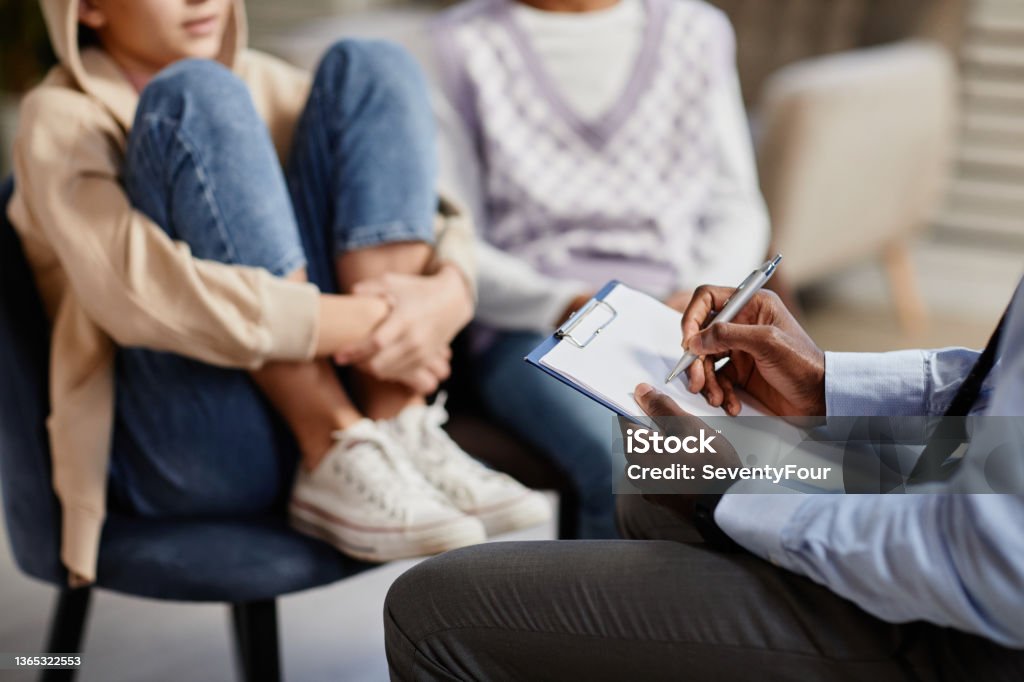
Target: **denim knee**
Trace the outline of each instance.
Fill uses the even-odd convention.
[[[187,59],[178,61],[162,70],[149,82],[140,95],[137,116],[152,113],[159,113],[172,118],[181,118],[186,107],[197,107],[206,116],[219,118],[236,109],[232,102],[247,105],[254,110],[248,90],[244,82],[225,66],[213,60],[203,59]]]
[[[433,242],[436,204],[436,156],[434,120],[425,79],[418,65],[408,52],[393,43],[373,40],[342,40],[331,46],[316,70],[305,121],[323,129],[328,147],[344,159],[343,168],[349,172],[344,187],[334,189],[346,196],[337,207],[334,228],[334,244],[336,253],[398,241]]]
[[[430,112],[428,89],[421,69],[409,52],[397,44],[381,40],[345,39],[336,42],[328,49],[318,66],[314,80],[314,88],[326,89],[330,92],[352,94],[348,90],[353,87],[363,90],[363,94],[386,99],[390,105],[409,108],[417,112]]]
[[[306,264],[294,217],[294,212],[274,145],[244,82],[223,65],[211,60],[190,59],[179,61],[161,71],[142,91],[127,146],[123,175],[126,192],[134,208],[147,215],[173,238],[188,243],[196,257],[220,262],[262,267],[275,275],[287,275]]]

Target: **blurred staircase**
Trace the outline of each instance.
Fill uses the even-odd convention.
[[[974,0],[969,7],[963,45],[960,58],[963,73],[961,135],[954,173],[945,208],[936,220],[940,231],[958,236],[1003,238],[1024,245],[1024,3],[1020,0]]]

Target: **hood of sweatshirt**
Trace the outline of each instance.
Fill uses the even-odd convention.
[[[130,128],[138,98],[137,93],[112,59],[101,49],[94,47],[81,49],[79,43],[78,0],[40,0],[52,46],[64,70],[74,86],[104,104],[126,129]],[[234,69],[246,47],[247,39],[247,27],[244,0],[233,0],[233,8],[225,29],[219,61]]]

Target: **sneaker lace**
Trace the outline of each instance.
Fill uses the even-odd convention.
[[[414,454],[425,467],[424,476],[444,492],[454,492],[447,477],[441,474],[444,470],[471,475],[479,479],[495,477],[500,475],[469,456],[455,443],[443,428],[449,417],[445,408],[447,393],[443,391],[437,395],[434,403],[425,409],[422,421],[416,435],[420,446]]]
[[[425,494],[433,496],[434,491],[410,465],[395,454],[395,446],[381,434],[370,434],[360,437],[349,445],[351,455],[345,458],[344,462],[334,461],[334,472],[348,486],[365,499],[395,519],[405,520],[409,512],[408,501],[413,497],[419,497]]]
[[[449,414],[445,408],[448,396],[445,391],[440,391],[433,404],[427,407],[424,412],[424,417],[421,430],[421,438],[426,445],[432,440],[450,443],[452,442],[443,429],[449,418]]]

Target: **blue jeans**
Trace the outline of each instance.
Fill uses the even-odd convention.
[[[569,478],[576,490],[580,506],[578,525],[580,538],[591,539],[618,537],[615,526],[611,451],[614,417],[611,411],[544,373],[526,366],[522,359],[546,338],[530,332],[501,333],[476,360],[476,378],[486,407],[495,418],[548,456]]]
[[[269,134],[244,83],[224,67],[212,61],[184,60],[164,69],[142,92],[126,155],[124,182],[131,203],[174,238],[187,243],[196,258],[264,268],[280,277],[305,266],[310,280],[325,292],[336,292],[335,257],[345,251],[397,241],[432,242],[436,179],[434,128],[425,82],[411,58],[398,48],[382,42],[342,41],[330,49],[318,68],[309,97],[293,136],[286,172],[282,170]],[[285,499],[299,454],[293,437],[245,371],[216,367],[186,357],[138,348],[123,348],[118,351],[116,367],[116,414],[112,448],[110,492],[112,507],[147,516],[229,515],[257,513],[273,509]]]

